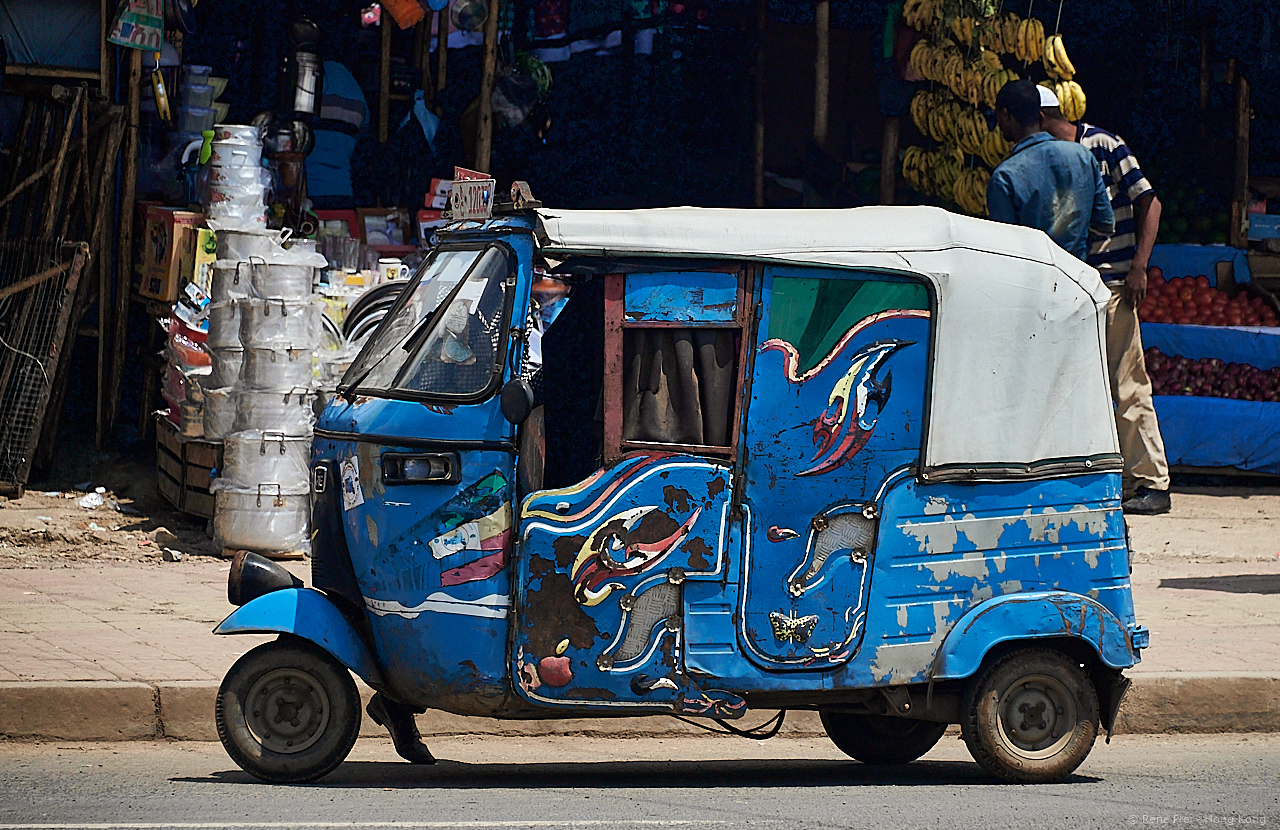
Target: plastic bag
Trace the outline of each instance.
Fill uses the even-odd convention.
[[[309,554],[310,550],[309,522],[310,516],[310,489],[301,492],[287,493],[278,485],[262,484],[250,489],[219,489],[215,495],[216,510],[213,520],[214,541],[224,548],[235,550],[243,549],[266,552],[302,551]]]

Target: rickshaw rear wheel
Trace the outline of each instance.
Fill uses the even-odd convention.
[[[946,731],[948,724],[889,716],[838,712],[824,710],[819,713],[824,727],[831,740],[839,749],[860,762],[870,765],[896,765],[909,763],[921,757],[936,745]]]
[[[217,733],[228,754],[237,765],[254,776],[273,783],[301,783],[316,780],[334,770],[347,757],[358,735],[361,720],[360,697],[348,670],[321,648],[301,638],[285,637],[250,650],[235,663],[224,678],[216,698],[215,717]]]
[[[963,710],[962,735],[972,756],[988,773],[1008,781],[1020,783],[1048,783],[1064,781],[1088,756],[1099,730],[1099,706],[1096,691],[1084,670],[1069,657],[1053,649],[1036,648],[1016,651],[997,660],[978,675],[966,694]]]

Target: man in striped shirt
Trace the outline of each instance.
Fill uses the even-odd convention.
[[[1040,87],[1043,129],[1058,139],[1079,143],[1094,154],[1115,213],[1115,232],[1091,240],[1087,262],[1097,269],[1112,293],[1107,315],[1107,349],[1112,395],[1115,403],[1117,430],[1124,461],[1125,512],[1143,514],[1167,513],[1170,509],[1168,464],[1152,400],[1152,386],[1146,370],[1136,309],[1147,293],[1147,266],[1157,236],[1161,206],[1131,151],[1119,136],[1087,123],[1073,124],[1062,115],[1055,93]]]

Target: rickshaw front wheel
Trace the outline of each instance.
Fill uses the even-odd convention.
[[[348,670],[321,648],[301,638],[284,637],[249,651],[234,664],[222,682],[216,699],[215,718],[218,735],[232,761],[254,776],[273,783],[300,783],[315,780],[331,772],[347,757],[358,735],[361,720],[360,697]]]
[[[948,724],[890,716],[837,712],[822,709],[820,716],[826,732],[837,748],[860,762],[871,765],[894,765],[910,763],[925,754],[936,745],[945,732]]]
[[[1064,781],[1084,760],[1094,744],[1099,728],[1099,705],[1095,689],[1082,667],[1064,654],[1051,649],[1035,648],[1013,652],[996,661],[978,675],[966,694],[963,710],[962,735],[972,756],[989,774],[1016,783],[1048,783]]]

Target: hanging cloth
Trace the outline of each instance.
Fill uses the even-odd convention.
[[[163,0],[125,0],[119,8],[107,39],[109,43],[124,47],[160,53],[163,45]]]

